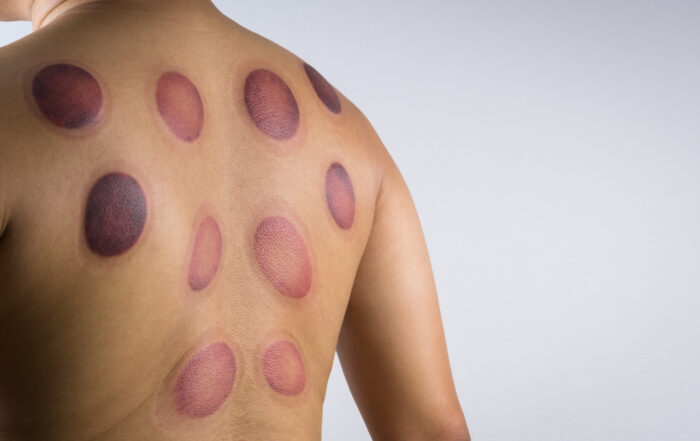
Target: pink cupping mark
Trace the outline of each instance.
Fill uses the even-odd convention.
[[[220,263],[222,248],[222,239],[221,232],[217,223],[212,217],[208,217],[201,222],[197,231],[190,261],[189,272],[189,283],[191,288],[196,291],[206,288],[215,276]]]
[[[192,82],[185,76],[176,72],[165,72],[158,81],[156,92],[156,100],[159,113],[170,130],[179,138],[188,142],[195,140],[199,135],[203,125],[204,113],[203,105],[199,92]]]
[[[304,363],[301,354],[295,345],[289,341],[278,341],[268,347],[263,355],[262,366],[264,376],[270,387],[277,392],[286,395],[297,395],[303,391],[306,381],[306,375]]]
[[[186,416],[193,418],[200,418],[210,415],[220,408],[230,394],[236,377],[236,359],[231,349],[226,343],[218,342],[209,345],[196,353],[189,359],[178,377],[174,391],[174,404],[177,411]]]
[[[303,238],[292,222],[281,216],[267,217],[259,224],[255,233],[254,244],[254,249],[257,261],[262,271],[267,278],[280,293],[295,298],[300,298],[306,295],[310,289],[312,277],[312,270],[308,252]]]

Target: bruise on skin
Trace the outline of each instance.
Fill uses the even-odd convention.
[[[246,106],[249,114],[254,123],[261,131],[269,136],[278,140],[285,140],[291,138],[296,132],[299,125],[299,109],[296,101],[291,91],[285,82],[276,74],[267,70],[259,69],[251,72],[246,79],[244,93]]]
[[[353,223],[355,211],[355,199],[354,192],[351,180],[345,168],[340,163],[333,163],[328,169],[325,180],[325,189],[327,205],[333,218],[340,227],[344,229],[350,229]]]
[[[200,95],[195,85],[185,76],[176,72],[166,72],[158,80],[156,91],[156,100],[159,113],[170,130],[179,138],[185,141],[190,142],[198,138],[203,125],[204,111]]]
[[[174,390],[174,406],[178,413],[191,418],[202,418],[212,414],[221,407],[231,393],[235,381],[237,366],[236,359],[230,347],[225,342],[216,342],[198,351],[189,359],[179,375]]]
[[[220,229],[216,221],[212,217],[208,217],[201,222],[197,231],[191,256],[189,271],[189,283],[191,288],[196,291],[206,288],[215,276],[219,266],[222,252],[222,238]]]
[[[254,238],[254,251],[259,266],[266,277],[280,293],[295,298],[301,298],[307,294],[311,286],[312,272],[309,256],[303,237],[290,220],[280,216],[273,216],[264,219],[258,226]]]
[[[310,81],[317,95],[324,104],[332,113],[339,114],[341,111],[341,102],[334,88],[318,71],[308,64],[304,62],[304,68],[308,78]]]
[[[263,374],[267,382],[272,389],[277,392],[284,395],[297,395],[303,391],[306,381],[306,375],[304,363],[301,354],[295,345],[291,341],[282,340],[274,343],[265,350],[262,360],[262,366]]]
[[[145,196],[138,182],[132,177],[123,173],[111,173],[103,176],[93,185],[87,200],[85,214],[85,232],[87,243],[91,250],[101,256],[114,256],[125,252],[137,242],[143,230],[147,214],[147,206]]]
[[[70,129],[77,129],[85,126],[97,120],[103,103],[102,91],[97,81],[89,72],[75,65],[61,63],[47,66],[40,70],[34,77],[32,83],[32,96],[41,112],[52,122],[57,126]]]

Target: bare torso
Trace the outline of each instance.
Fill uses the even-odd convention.
[[[25,439],[117,440],[196,439],[319,439],[323,397],[354,275],[370,230],[379,181],[371,150],[378,148],[357,111],[298,58],[208,9],[189,16],[157,17],[135,9],[110,10],[90,4],[0,53],[3,85],[3,191],[10,195],[2,213],[6,222],[0,250],[0,326],[3,415],[7,433]]]
[[[319,440],[324,394],[336,347],[356,401],[375,440],[467,440],[468,434],[452,383],[429,261],[416,214],[406,187],[381,142],[360,112],[305,61],[230,21],[207,2],[173,2],[173,8],[159,13],[139,2],[104,1],[77,6],[33,34],[0,50],[0,321],[0,440]]]

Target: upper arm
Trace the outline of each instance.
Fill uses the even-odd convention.
[[[338,354],[349,385],[373,439],[378,440],[435,440],[466,441],[469,436],[456,394],[450,370],[435,286],[427,250],[416,211],[405,182],[387,153],[385,171],[375,208],[375,216],[367,246],[360,264],[339,339]]]

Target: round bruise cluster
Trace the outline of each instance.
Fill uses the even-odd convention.
[[[334,88],[318,71],[305,62],[303,65],[308,78],[314,90],[319,98],[327,108],[329,110],[333,113],[338,114],[341,112],[341,102]]]
[[[85,236],[89,249],[101,256],[115,256],[123,253],[135,245],[143,231],[147,216],[147,201],[141,186],[132,176],[118,171],[102,175],[93,185],[88,195],[85,210]],[[32,95],[38,107],[48,120],[61,128],[78,129],[98,120],[103,106],[102,90],[93,75],[78,66],[62,63],[45,66],[33,78]],[[293,222],[282,216],[270,216],[260,221],[255,232],[253,246],[256,259],[261,271],[279,293],[297,299],[307,296],[312,284],[312,270],[308,251],[303,237]],[[193,418],[201,418],[211,414],[221,407],[231,393],[236,377],[236,359],[230,347],[224,342],[215,342],[201,349],[188,359],[178,376],[173,392],[174,407],[180,414]],[[282,141],[292,138],[298,130],[300,117],[298,104],[290,88],[277,74],[265,69],[251,71],[245,81],[244,98],[249,115],[258,129],[271,138]],[[155,99],[158,111],[168,129],[179,139],[190,143],[198,138],[203,127],[204,109],[201,97],[195,85],[184,75],[171,71],[161,75],[156,85]],[[269,344],[262,355],[261,370],[271,389],[283,395],[298,395],[305,389],[306,372],[302,355],[295,344],[286,339]],[[205,289],[216,275],[222,256],[222,233],[215,219],[210,216],[203,219],[197,227],[189,260],[188,280],[191,290],[198,291]],[[343,229],[350,229],[354,221],[355,199],[351,180],[345,168],[339,163],[333,163],[326,172],[325,192],[328,208],[336,223]],[[304,62],[305,72],[316,94],[330,112],[341,113],[341,104],[335,89],[312,67]]]
[[[254,234],[253,246],[256,260],[261,271],[279,293],[298,299],[308,295],[312,281],[312,269],[304,238],[292,221],[282,216],[268,216],[259,223]],[[263,69],[258,69],[250,73],[246,80],[244,93],[247,110],[253,122],[263,133],[277,140],[287,140],[296,133],[299,123],[299,108],[290,89],[278,75]],[[263,353],[261,363],[263,376],[272,390],[284,395],[298,395],[303,391],[306,383],[306,372],[302,356],[295,344],[285,339],[269,345]],[[333,163],[327,171],[325,181],[325,192],[328,208],[336,223],[343,229],[350,229],[353,223],[355,210],[355,198],[351,180],[345,168],[340,163]],[[312,67],[304,62],[305,72],[316,94],[330,112],[337,114],[341,112],[341,104],[335,89]]]
[[[204,219],[197,230],[190,259],[189,274],[189,283],[191,288],[196,291],[200,291],[207,287],[215,276],[220,263],[222,251],[222,238],[220,229],[216,221],[211,216]]]
[[[249,115],[256,126],[265,134],[277,140],[287,140],[294,136],[299,125],[299,109],[295,98],[289,87],[277,74],[265,69],[258,69],[251,72],[246,79],[244,90],[244,98]]]
[[[84,69],[75,65],[62,63],[45,66],[33,77],[31,88],[32,97],[39,109],[49,121],[59,127],[69,129],[78,129],[88,125],[98,119],[102,108],[103,100],[102,91],[95,77]]]
[[[303,237],[291,221],[281,216],[270,216],[259,223],[254,236],[254,249],[256,258],[260,268],[265,276],[279,292],[293,298],[300,298],[305,296],[311,287],[312,275],[312,270],[308,252]]]
[[[282,340],[274,343],[267,347],[262,357],[262,368],[263,374],[269,386],[275,391],[284,395],[299,395],[303,390],[306,383],[306,375],[304,363],[301,355],[298,349],[292,342],[286,340]]]
[[[94,184],[88,195],[85,212],[85,234],[88,246],[95,253],[102,256],[114,256],[125,252],[137,242],[143,230],[147,214],[146,198],[138,182],[132,177],[126,174],[117,172],[104,175]]]
[[[182,415],[193,418],[200,418],[210,415],[220,408],[231,393],[236,377],[237,364],[233,351],[225,342],[215,342],[200,350],[190,357],[178,376],[174,390],[174,407]]]
[[[325,192],[327,205],[332,216],[338,225],[344,229],[348,229],[352,226],[355,212],[355,200],[353,188],[351,180],[345,168],[340,163],[333,163],[327,171],[325,181]]]
[[[156,88],[156,101],[158,110],[163,120],[174,135],[181,140],[188,142],[194,141],[199,135],[203,125],[204,115],[204,109],[200,95],[194,84],[186,77],[178,72],[165,72],[159,79]]]

